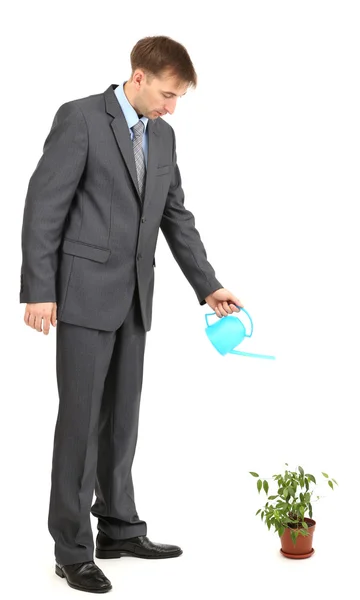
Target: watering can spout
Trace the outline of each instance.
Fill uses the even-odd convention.
[[[275,360],[275,356],[258,354],[250,353],[245,352],[236,350],[232,350],[228,353],[235,354],[236,354],[244,356],[260,358],[267,359]]]

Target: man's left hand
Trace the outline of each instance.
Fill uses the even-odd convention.
[[[244,307],[243,303],[235,296],[228,290],[224,288],[220,288],[205,298],[206,303],[215,311],[216,315],[220,318],[229,314],[233,312],[239,312],[241,307]]]

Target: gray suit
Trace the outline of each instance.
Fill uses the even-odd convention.
[[[163,232],[175,259],[194,290],[200,305],[205,304],[205,297],[222,286],[209,262],[191,212],[185,208],[180,173],[177,165],[175,136],[172,127],[161,119],[148,122],[148,159],[144,203],[140,199],[132,144],[126,120],[114,92],[116,85],[112,84],[105,92],[65,103],[57,111],[50,132],[45,141],[43,154],[30,180],[25,203],[22,233],[23,260],[21,270],[20,303],[57,302],[57,374],[59,394],[59,413],[55,431],[49,527],[55,541],[55,555],[61,565],[92,559],[93,547],[89,510],[99,518],[99,527],[112,538],[124,538],[146,533],[146,523],[138,518],[135,507],[131,470],[136,443],[146,333],[151,327],[155,253],[159,229]],[[94,487],[97,499],[92,508],[91,504]]]

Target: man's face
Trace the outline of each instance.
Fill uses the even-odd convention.
[[[134,100],[136,112],[152,119],[156,119],[168,113],[173,114],[178,98],[186,94],[188,87],[187,83],[181,82],[173,75],[166,71],[160,76],[149,79],[142,70],[138,69],[135,73],[133,79],[137,92]]]

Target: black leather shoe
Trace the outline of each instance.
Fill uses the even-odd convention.
[[[181,555],[182,551],[180,547],[174,545],[158,544],[151,542],[146,536],[142,536],[121,540],[115,540],[107,536],[100,531],[99,532],[96,539],[96,549],[95,554],[97,558],[105,559],[112,558],[119,558],[122,556],[130,556],[149,559],[159,559],[177,557]]]
[[[69,586],[78,590],[96,593],[105,593],[112,589],[111,582],[106,577],[99,567],[92,561],[78,563],[60,566],[57,562],[55,566],[55,571],[58,576],[66,579]]]

